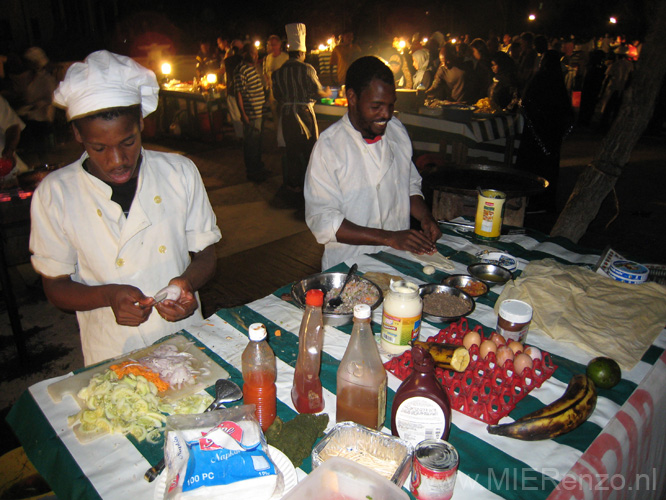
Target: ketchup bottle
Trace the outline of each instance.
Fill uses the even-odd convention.
[[[250,325],[248,331],[250,341],[242,354],[243,398],[244,404],[254,404],[256,408],[255,415],[262,429],[266,431],[276,418],[276,361],[274,353],[266,340],[267,334],[265,326],[259,322]]]
[[[451,419],[451,408],[449,399],[447,394],[435,375],[434,368],[434,362],[429,352],[421,346],[413,346],[412,351],[412,358],[413,372],[400,384],[393,401],[391,420],[391,429],[393,434],[415,445],[427,439],[440,439],[447,440],[450,431]]]
[[[291,395],[295,408],[300,413],[317,413],[324,410],[324,402],[322,394],[322,384],[319,376],[321,365],[321,354],[323,347],[323,337],[324,331],[322,309],[324,294],[322,290],[314,289],[306,292],[306,306],[299,333],[299,350],[294,375],[294,380]]]

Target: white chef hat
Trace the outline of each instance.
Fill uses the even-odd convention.
[[[293,23],[285,26],[287,37],[288,51],[296,51],[307,52],[306,45],[306,28],[305,24],[299,23]]]
[[[102,50],[92,53],[82,62],[73,63],[67,71],[64,79],[54,93],[54,104],[67,109],[67,116],[70,120],[102,110],[115,107],[124,107],[140,104],[144,118],[157,109],[159,88],[155,74],[150,70],[140,65],[128,57]]]

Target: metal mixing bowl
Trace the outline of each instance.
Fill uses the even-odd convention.
[[[441,284],[453,287],[459,289],[474,298],[476,298],[485,295],[489,289],[488,285],[482,281],[470,275],[458,274],[444,278],[441,282]],[[483,289],[480,293],[473,294],[463,288],[471,284],[479,284],[479,287]]]
[[[482,263],[476,263],[468,266],[467,270],[472,276],[484,282],[490,287],[497,285],[503,285],[513,277],[512,273],[507,269],[498,265]]]
[[[341,287],[348,273],[330,272],[328,273],[320,273],[309,276],[293,284],[291,290],[291,297],[298,306],[305,309],[305,297],[308,290],[315,289],[319,289],[326,293],[331,289]],[[352,312],[346,314],[326,312],[326,304],[324,304],[324,323],[333,326],[338,326],[350,323],[354,317]],[[383,301],[383,297],[381,289],[373,282],[355,274],[355,277],[372,285],[377,292],[379,298],[371,307],[372,310],[376,309]]]
[[[441,323],[453,322],[473,312],[475,308],[475,301],[466,293],[454,287],[440,284],[426,284],[419,287],[419,294],[422,299],[427,295],[434,293],[446,294],[463,298],[469,306],[467,312],[460,315],[447,317],[430,314],[425,310],[425,303],[424,305],[423,316],[427,321]]]

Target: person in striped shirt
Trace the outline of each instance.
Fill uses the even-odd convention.
[[[259,183],[264,181],[267,176],[262,160],[261,153],[262,142],[261,140],[263,109],[265,102],[265,93],[261,77],[256,69],[258,54],[257,48],[252,43],[246,43],[241,51],[242,61],[235,70],[234,77],[234,86],[243,124],[243,145],[244,161],[248,180]]]

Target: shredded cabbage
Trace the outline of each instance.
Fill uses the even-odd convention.
[[[82,433],[116,433],[131,434],[139,441],[147,440],[151,443],[158,443],[166,418],[165,414],[181,414],[202,413],[214,398],[207,394],[194,394],[173,403],[166,402],[157,396],[158,392],[156,385],[139,375],[129,374],[120,379],[113,370],[109,369],[92,377],[88,385],[80,390],[77,396],[86,403],[84,408],[77,414],[68,417],[68,425],[72,426],[78,422]]]

